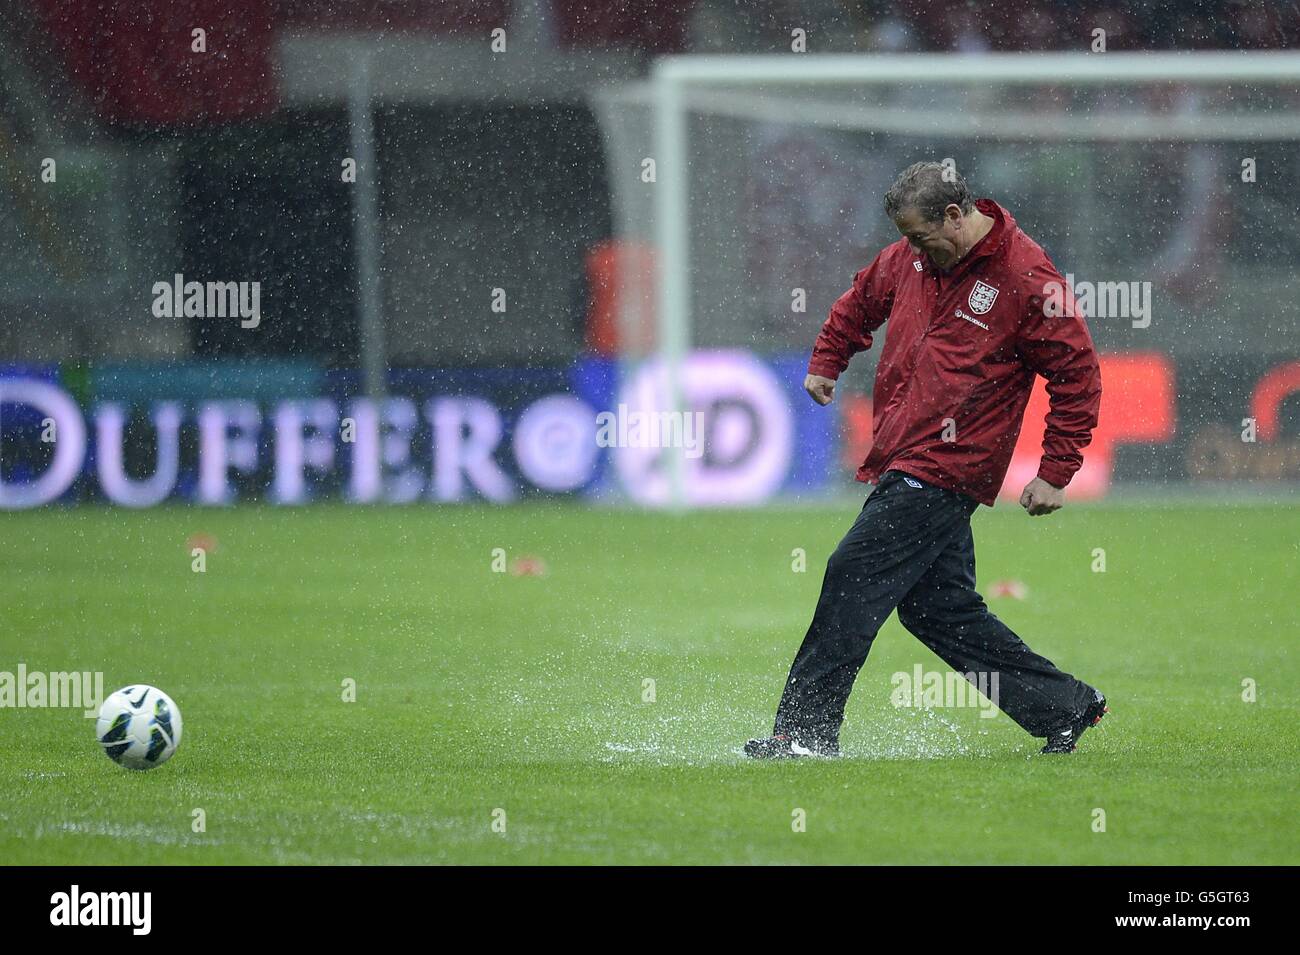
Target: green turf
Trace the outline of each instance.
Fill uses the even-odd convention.
[[[857,511],[854,503],[832,508],[702,513],[681,517],[558,506],[369,509],[63,510],[0,516],[0,670],[104,670],[108,689],[141,680],[172,693],[186,719],[179,755],[153,773],[129,773],[105,759],[79,710],[0,709],[0,861],[12,863],[975,863],[1300,864],[1296,810],[1300,507],[1075,507],[1034,520],[1008,506],[975,517],[980,583],[1015,577],[1028,584],[1029,599],[989,601],[1034,649],[1107,692],[1113,713],[1073,757],[1031,758],[1040,745],[1002,715],[984,720],[977,709],[902,709],[890,705],[891,673],[943,666],[892,619],[882,630],[847,711],[844,760],[754,764],[738,754],[745,737],[765,730],[816,597],[825,558]],[[492,549],[544,559],[543,577],[492,573]],[[199,532],[218,539],[204,575],[192,572],[186,539]],[[1257,680],[1258,702],[1242,702],[1243,679]],[[791,571],[793,549],[807,550],[807,572]],[[357,680],[357,702],[341,701],[343,679]],[[206,833],[191,832],[193,809],[206,811]],[[1106,572],[1092,572],[1094,548],[1105,548]],[[494,809],[505,810],[506,832],[491,831]],[[794,809],[806,812],[806,832],[791,831]],[[656,701],[641,701],[645,678],[655,680]],[[1105,810],[1106,832],[1093,832],[1095,809]]]

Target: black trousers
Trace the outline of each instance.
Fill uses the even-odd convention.
[[[974,499],[891,470],[885,474],[829,561],[812,623],[792,665],[777,712],[775,734],[786,734],[807,747],[836,752],[846,701],[880,627],[896,607],[901,624],[959,673],[998,674],[999,707],[1031,735],[1045,737],[1081,715],[1093,696],[1093,689],[1030,650],[1015,633],[992,614],[975,588],[975,558],[970,519],[978,504]]]

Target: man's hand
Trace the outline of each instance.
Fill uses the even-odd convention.
[[[1041,479],[1036,477],[1025,486],[1019,499],[1020,505],[1026,509],[1031,516],[1039,516],[1049,514],[1061,508],[1065,502],[1065,489],[1056,487]]]
[[[804,383],[804,388],[813,399],[820,405],[827,405],[833,400],[835,385],[835,380],[812,374],[807,374]]]

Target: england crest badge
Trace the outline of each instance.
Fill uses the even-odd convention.
[[[988,313],[993,305],[999,290],[981,281],[977,280],[968,297],[968,305],[972,312],[981,315]]]

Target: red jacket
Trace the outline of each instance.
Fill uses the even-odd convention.
[[[870,483],[892,468],[991,505],[1004,481],[1036,373],[1045,377],[1050,403],[1039,478],[1063,488],[1082,464],[1082,453],[1097,423],[1101,389],[1098,362],[1084,317],[1078,315],[1065,281],[1040,246],[1019,229],[1009,211],[990,199],[979,199],[975,207],[995,220],[992,228],[947,275],[933,268],[927,257],[913,255],[905,238],[884,249],[834,304],[814,346],[808,372],[836,380],[854,354],[872,346],[872,332],[890,322],[875,380],[873,446],[856,477]],[[1067,317],[1050,317],[1043,305],[1051,282],[1059,283]]]

